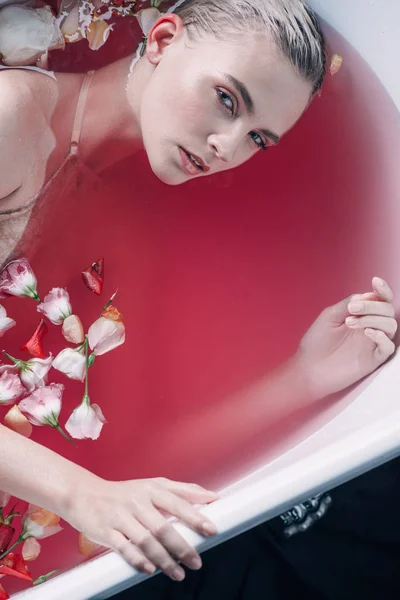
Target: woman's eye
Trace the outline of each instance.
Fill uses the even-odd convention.
[[[226,92],[219,88],[216,89],[218,97],[218,98],[220,102],[232,115],[234,114],[235,106],[234,102],[230,95]]]
[[[264,150],[268,150],[268,146],[266,145],[264,141],[259,134],[253,131],[249,133],[249,135],[254,142],[258,148],[260,148]]]

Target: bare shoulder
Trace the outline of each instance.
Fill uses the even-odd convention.
[[[11,70],[0,72],[0,209],[1,207],[1,200],[10,195],[21,186],[26,168],[29,166],[29,161],[35,147],[35,141],[39,132],[39,128],[42,124],[43,116],[37,101],[35,90],[30,84],[24,73]]]
[[[16,71],[0,71],[0,134],[2,138],[5,133],[14,132],[16,128],[26,125],[27,120],[27,116],[31,111],[34,105],[34,95],[27,81],[16,72]]]

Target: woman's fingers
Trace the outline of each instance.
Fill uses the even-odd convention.
[[[145,546],[141,545],[139,546],[142,551],[145,551],[147,556],[158,561],[159,566],[171,576],[171,571],[178,565],[170,563],[170,557],[172,556],[190,568],[196,570],[201,568],[202,564],[201,558],[194,548],[176,531],[172,524],[163,517],[156,508],[147,508],[141,511],[139,517],[144,526],[148,529],[153,537],[168,551],[169,555],[168,561],[164,563],[159,561],[158,557],[153,557],[149,555]],[[163,560],[167,560],[164,555]]]
[[[393,306],[389,302],[362,300],[356,300],[352,299],[348,305],[348,310],[350,314],[356,316],[365,315],[369,315],[382,316],[392,318],[394,317],[395,313]]]
[[[161,479],[160,481],[166,489],[175,494],[194,504],[208,504],[218,499],[219,497],[218,493],[206,489],[199,485],[192,483],[179,482],[167,479]]]
[[[374,277],[372,281],[373,292],[369,292],[361,294],[355,294],[351,296],[351,301],[361,301],[368,300],[373,301],[386,302],[391,303],[394,297],[393,292],[387,282],[380,278]]]
[[[398,325],[396,320],[394,318],[382,317],[371,315],[363,317],[348,317],[346,320],[346,325],[352,329],[356,329],[369,328],[382,331],[383,333],[387,335],[389,339],[393,339],[396,333]]]
[[[364,300],[379,301],[379,295],[374,292],[366,292],[368,293],[360,294],[355,294],[351,297],[351,301],[361,300],[362,301]]]
[[[121,554],[130,556],[135,559],[139,556],[145,557],[145,562],[154,565],[159,568],[168,576],[177,581],[184,580],[184,572],[175,559],[175,555],[180,561],[180,556],[187,557],[189,563],[191,559],[190,552],[196,557],[196,552],[155,509],[145,508],[134,518],[127,513],[118,524],[118,528],[128,542],[133,548],[137,547],[134,553],[123,544]],[[176,536],[171,535],[170,528]],[[143,559],[140,564],[143,565]]]
[[[385,280],[378,277],[374,277],[372,281],[372,285],[374,290],[379,296],[381,300],[391,303],[393,300],[394,295],[392,290]]]
[[[118,531],[115,530],[111,532],[109,540],[109,547],[120,554],[127,562],[140,571],[150,574],[154,573],[156,569],[156,565],[149,560],[136,546],[129,541],[125,535]]]
[[[216,532],[216,528],[215,524],[203,515],[194,507],[185,500],[177,495],[168,491],[163,490],[162,493],[154,493],[153,500],[155,506],[173,516],[177,517],[190,527],[198,532],[202,535],[214,535]]]
[[[377,344],[375,351],[375,357],[377,361],[378,366],[382,364],[393,354],[395,350],[395,346],[393,342],[381,331],[376,330],[367,328],[364,332],[367,337],[368,337]]]

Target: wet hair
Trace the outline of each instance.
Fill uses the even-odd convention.
[[[177,3],[172,11],[180,16],[187,30],[188,36],[193,39],[196,34],[207,33],[213,34],[218,39],[225,39],[227,33],[241,33],[245,31],[270,34],[277,47],[303,78],[311,84],[313,96],[322,87],[326,70],[326,58],[324,37],[315,13],[301,0],[185,0]]]

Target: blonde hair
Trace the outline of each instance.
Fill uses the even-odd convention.
[[[252,33],[266,33],[270,34],[274,42],[300,75],[310,82],[313,94],[319,90],[322,86],[326,70],[325,42],[319,23],[313,11],[301,0],[185,0],[174,5],[173,12],[179,15],[187,29],[188,35],[193,37],[201,32],[213,34],[221,40],[228,33],[248,31]]]

